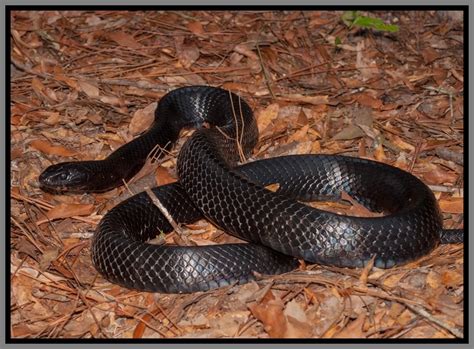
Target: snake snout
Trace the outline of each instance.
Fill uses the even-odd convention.
[[[39,179],[40,186],[43,190],[51,192],[78,191],[82,190],[86,182],[87,184],[91,177],[88,169],[77,163],[71,162],[67,162],[49,166],[49,167],[40,174]]]

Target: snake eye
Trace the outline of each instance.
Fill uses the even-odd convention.
[[[62,180],[66,180],[68,177],[67,173],[63,172],[61,174],[60,172],[59,178]]]

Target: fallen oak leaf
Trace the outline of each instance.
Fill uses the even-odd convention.
[[[459,214],[464,212],[464,199],[462,198],[450,198],[448,199],[440,199],[439,201],[439,205],[441,209],[442,212],[449,213]]]
[[[79,80],[78,83],[80,87],[80,90],[85,93],[88,97],[95,98],[97,98],[99,95],[99,91],[98,87],[92,84],[85,81]]]
[[[374,97],[368,93],[367,92],[365,93],[361,93],[356,96],[356,99],[359,104],[365,106],[370,107],[373,109],[378,109],[384,104],[381,100]]]
[[[266,185],[265,188],[266,189],[272,192],[277,192],[279,190],[280,186],[280,184],[278,183],[273,183]]]
[[[122,31],[118,32],[113,32],[109,34],[109,38],[111,39],[121,46],[130,48],[135,49],[141,48],[142,46],[141,44],[137,42],[133,36]]]
[[[258,128],[261,133],[263,131],[277,118],[279,111],[280,108],[278,103],[273,103],[266,107],[265,109],[258,112],[257,118]]]
[[[265,331],[269,334],[270,337],[275,338],[283,337],[287,330],[287,321],[284,314],[283,315],[284,304],[282,300],[274,296],[271,291],[268,291],[263,298],[261,302],[247,305],[248,307],[254,317],[261,321],[264,326]]]
[[[77,216],[87,216],[92,214],[94,210],[94,204],[72,204],[60,203],[60,204],[50,209],[46,214],[47,219],[38,220],[37,224],[41,224],[55,219],[66,218]]]
[[[305,125],[290,136],[287,142],[288,143],[290,143],[294,141],[300,142],[305,140],[309,129],[309,124],[307,124]]]
[[[144,108],[139,110],[135,111],[133,115],[129,125],[129,129],[132,135],[137,135],[143,132],[149,128],[153,122],[155,117],[155,111],[157,107],[157,102],[153,102]]]
[[[203,36],[204,32],[205,32],[202,24],[198,21],[192,21],[187,24],[187,28],[194,34],[198,36]]]
[[[43,140],[34,140],[29,143],[30,146],[39,151],[46,154],[51,155],[55,155],[69,157],[77,155],[77,153],[62,146],[55,146],[50,143],[50,142]]]
[[[348,201],[352,205],[351,209],[351,213],[355,216],[362,217],[379,217],[385,215],[382,213],[372,212],[364,206],[359,203],[347,193],[343,190],[341,193],[341,200]]]
[[[198,46],[193,42],[188,42],[190,43],[185,43],[178,48],[177,51],[177,57],[180,64],[185,68],[190,68],[192,64],[196,62],[200,56],[200,51]]]
[[[164,167],[160,166],[156,169],[155,174],[155,178],[157,185],[161,186],[164,185],[175,182],[178,180],[170,174],[169,170]]]
[[[287,94],[289,95],[280,96],[277,98],[287,101],[294,102],[298,102],[310,104],[315,105],[330,104],[329,101],[329,96],[327,95],[310,96],[306,95],[296,94]]]
[[[365,313],[361,313],[359,317],[355,320],[351,322],[345,327],[340,331],[332,336],[332,338],[364,338],[366,337],[366,333],[364,333],[363,329],[363,325],[365,321],[366,315]]]
[[[287,321],[287,329],[284,335],[285,338],[305,338],[313,336],[312,328],[307,317],[302,305],[294,299],[287,303],[284,312],[283,312],[286,317]]]

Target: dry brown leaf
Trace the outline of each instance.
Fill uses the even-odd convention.
[[[253,49],[255,48],[255,44],[253,43],[240,43],[234,47],[234,51],[247,57],[252,61],[253,61],[257,62],[259,58],[258,57],[256,53],[254,53]]]
[[[412,152],[415,150],[415,146],[414,146],[411,144],[406,142],[398,136],[397,135],[393,135],[390,139],[391,142],[395,145],[403,150],[408,152]]]
[[[38,251],[37,247],[32,244],[29,240],[29,239],[24,236],[21,236],[17,241],[14,246],[17,251],[26,254],[34,259],[38,258],[37,257],[36,255]]]
[[[367,336],[366,335],[363,330],[363,326],[366,318],[366,316],[365,312],[359,315],[357,319],[351,322],[347,325],[342,330],[335,334],[332,338],[364,338]]]
[[[349,140],[362,137],[365,136],[365,132],[359,127],[355,125],[350,124],[344,128],[331,138],[334,140]]]
[[[318,105],[327,104],[329,103],[329,96],[327,95],[312,96],[297,94],[289,94],[281,97],[283,99],[287,101],[296,102],[306,103],[314,105]]]
[[[104,103],[107,104],[114,106],[124,107],[125,106],[125,102],[122,98],[114,96],[101,96],[99,100]]]
[[[426,163],[428,164],[424,164],[422,171],[423,177],[425,181],[431,184],[437,184],[441,185],[446,184],[451,184],[455,183],[458,177],[456,173],[446,170],[435,164],[431,163]]]
[[[309,127],[309,126],[310,125],[306,124],[290,136],[287,142],[288,143],[290,143],[294,141],[298,142],[302,141],[306,141],[306,137],[308,133]]]
[[[432,270],[430,270],[427,275],[426,278],[426,282],[432,289],[436,289],[440,287],[441,285],[441,276],[436,272]]]
[[[441,276],[441,280],[442,284],[448,287],[454,287],[452,288],[458,287],[464,284],[464,278],[463,274],[457,271],[453,270],[448,270],[443,272]]]
[[[52,155],[56,155],[68,157],[74,156],[78,153],[61,146],[53,146],[50,142],[43,140],[32,140],[29,145],[35,149],[45,154]]]
[[[93,98],[97,98],[99,95],[99,91],[98,87],[91,83],[81,80],[79,80],[78,83],[82,91],[89,97]]]
[[[23,149],[20,147],[13,147],[10,153],[10,157],[12,161],[13,160],[17,159],[22,156],[23,156]]]
[[[53,261],[55,261],[59,254],[59,250],[57,247],[51,246],[47,246],[49,247],[46,247],[41,256],[41,258],[39,262],[40,270],[45,271]]]
[[[178,55],[178,59],[181,65],[185,68],[190,68],[193,63],[199,58],[200,54],[199,48],[198,47],[195,43],[191,42],[192,43],[184,43],[183,45],[179,46]]]
[[[306,322],[302,322],[289,315],[286,316],[287,324],[287,328],[285,333],[283,337],[286,338],[307,338],[312,337],[313,333],[312,332],[312,325]]]
[[[40,115],[46,117],[46,119],[42,119],[42,123],[43,122],[48,125],[54,125],[58,124],[61,118],[61,117],[59,112],[45,111],[38,111],[38,115]]]
[[[204,34],[204,29],[202,25],[199,21],[192,21],[187,24],[188,29],[194,34],[200,36],[203,34]]]
[[[97,333],[97,325],[96,321],[100,321],[103,316],[103,311],[95,310],[98,308],[95,308],[91,310],[86,310],[81,313],[78,317],[73,319],[73,320],[68,322],[64,327],[70,337],[80,337],[84,335],[89,332],[93,334]],[[94,313],[94,317],[91,313],[92,310]]]
[[[359,279],[361,286],[361,287],[366,288],[369,274],[372,269],[374,265],[375,257],[375,255],[374,255],[363,269],[359,278]]]
[[[168,169],[161,166],[156,169],[155,176],[156,182],[158,186],[164,185],[175,182],[178,180],[170,174],[169,169]]]
[[[385,162],[386,158],[385,152],[381,143],[380,144],[379,142],[374,151],[374,158],[379,161],[381,162]]]
[[[380,74],[375,61],[370,58],[366,56],[367,52],[365,42],[367,42],[362,40],[357,43],[356,67],[360,71],[363,81],[366,81],[370,79],[375,76],[377,76]]]
[[[41,98],[41,97],[45,97],[44,96],[43,90],[45,89],[45,87],[41,81],[38,78],[34,77],[33,78],[31,82],[31,85],[36,94]]]
[[[268,190],[272,192],[276,192],[280,187],[280,184],[278,183],[274,183],[270,184],[264,187]]]
[[[62,218],[66,218],[76,216],[86,216],[92,214],[94,211],[94,204],[69,204],[61,203],[51,209],[46,213],[46,217],[51,220]],[[40,224],[48,220],[42,220],[37,223]]]
[[[388,277],[384,278],[383,283],[384,286],[390,288],[390,289],[396,287],[398,284],[399,286],[400,280],[406,275],[403,273],[397,273],[387,276]]]
[[[257,117],[258,128],[260,132],[264,131],[270,124],[271,123],[277,118],[279,111],[280,108],[278,103],[273,103],[268,106],[264,109],[258,112]]]
[[[396,302],[392,302],[388,315],[393,319],[397,319],[400,315],[405,309],[405,306],[401,304]]]
[[[379,109],[383,104],[381,100],[373,97],[372,95],[366,92],[367,93],[361,93],[356,96],[356,99],[361,105],[369,107],[375,109]]]
[[[451,198],[447,199],[440,199],[439,201],[439,205],[441,209],[442,212],[459,214],[464,212],[464,199],[462,198]]]
[[[352,206],[350,210],[351,214],[352,215],[360,217],[378,217],[383,216],[383,213],[373,212],[369,210],[364,206],[359,203],[355,200],[347,193],[343,190],[341,193],[341,200],[344,200],[350,202]]]
[[[157,102],[154,102],[149,104],[149,105],[142,109],[138,109],[133,115],[129,125],[129,130],[132,135],[137,135],[145,131],[150,127],[154,120],[155,116],[155,111],[157,107]]]
[[[109,34],[109,38],[111,39],[121,46],[130,48],[135,49],[141,48],[143,46],[135,40],[133,36],[124,32],[120,31],[121,32],[114,32]]]
[[[403,326],[406,325],[411,322],[416,315],[413,314],[409,309],[405,309],[396,320],[399,324]]]
[[[142,321],[139,321],[133,332],[133,338],[142,338],[146,328],[146,323],[149,323],[151,319],[152,321],[153,316],[152,313],[148,312],[149,313],[145,313],[140,319]]]
[[[275,298],[272,294],[269,290],[263,300],[259,304],[255,303],[253,304],[249,304],[248,307],[252,313],[254,317],[261,321],[264,326],[265,331],[273,338],[283,337],[286,332],[287,328],[287,324],[286,319],[283,313],[284,305],[281,299]],[[268,294],[272,297],[267,297]]]
[[[294,299],[287,303],[284,312],[287,322],[287,328],[285,333],[283,337],[288,338],[305,338],[313,336],[312,330],[312,326],[308,323],[309,321],[303,308],[301,304],[296,301],[296,299]]]
[[[434,49],[430,47],[428,47],[422,50],[422,54],[425,64],[429,64],[431,63],[439,57],[439,56],[438,52]]]
[[[54,77],[56,80],[64,82],[69,86],[74,89],[77,90],[81,89],[80,88],[78,84],[77,80],[74,79],[61,74],[55,74]]]

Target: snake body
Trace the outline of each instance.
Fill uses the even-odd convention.
[[[147,132],[118,149],[104,160],[62,163],[50,166],[40,176],[40,185],[47,191],[95,192],[108,190],[131,178],[143,165],[148,155],[159,145],[158,157],[178,139],[181,128],[198,128],[182,147],[177,162],[179,182],[152,189],[177,223],[189,223],[204,217],[222,229],[250,243],[201,246],[177,246],[146,244],[158,231],[169,232],[172,226],[146,193],[140,193],[120,203],[103,217],[92,240],[92,259],[97,270],[108,280],[127,287],[141,290],[174,293],[202,291],[234,283],[244,283],[254,278],[256,274],[277,274],[292,270],[298,266],[295,257],[309,262],[344,267],[362,267],[373,258],[375,267],[386,268],[407,263],[429,253],[440,243],[463,242],[463,231],[443,229],[440,211],[434,195],[422,181],[407,172],[379,162],[343,156],[319,155],[299,155],[260,160],[237,166],[239,158],[248,155],[257,142],[258,131],[252,111],[246,102],[234,94],[222,89],[205,86],[190,86],[171,91],[161,99],[155,113],[155,121]],[[340,199],[343,191],[373,211],[387,213],[381,217],[370,218],[346,216],[309,207],[300,201]],[[278,188],[275,193],[264,187],[278,182]]]

